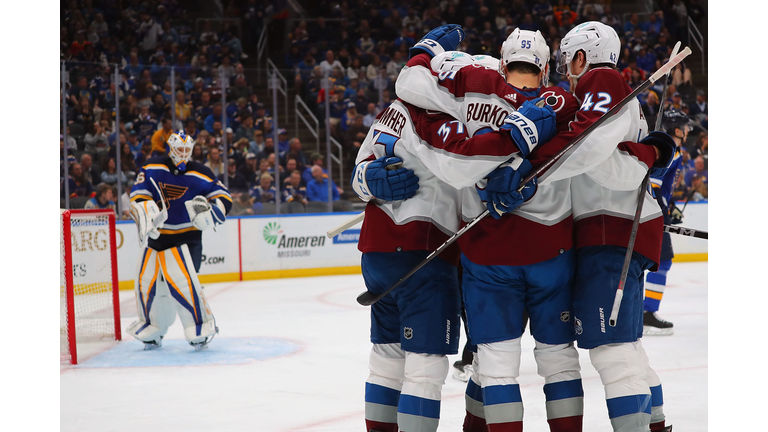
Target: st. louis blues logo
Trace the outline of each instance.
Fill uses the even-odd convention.
[[[167,207],[170,207],[170,201],[178,199],[182,197],[189,188],[186,187],[170,184],[159,182],[159,187],[161,190],[163,198]]]

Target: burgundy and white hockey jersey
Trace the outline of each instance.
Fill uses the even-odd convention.
[[[456,71],[444,72],[433,71],[429,56],[424,54],[413,57],[402,71],[396,83],[396,91],[402,99],[426,109],[443,111],[464,122],[468,130],[474,134],[489,129],[498,130],[507,115],[528,100],[544,96],[555,96],[557,101],[553,108],[557,115],[557,127],[559,132],[568,130],[568,124],[574,117],[579,105],[575,98],[557,86],[528,90],[519,89],[507,83],[497,70],[470,64]],[[527,265],[550,259],[573,247],[573,222],[570,197],[570,178],[540,184],[533,198],[498,220],[487,216],[458,239],[461,250],[472,262],[485,265]],[[465,222],[472,220],[486,209],[475,187],[462,190],[462,215]],[[551,141],[535,148],[528,158],[535,168],[565,145],[553,145]],[[476,186],[483,190],[486,182],[483,178]],[[535,244],[536,248],[522,247]]]
[[[368,201],[358,247],[363,252],[394,252],[402,250],[435,250],[461,227],[461,200],[463,190],[472,186],[501,164],[519,153],[519,149],[508,132],[492,132],[471,138],[463,123],[444,113],[431,113],[398,100],[378,115],[362,144],[356,159],[356,167],[353,179],[353,187],[363,201]],[[395,156],[402,159],[406,168],[413,170],[419,178],[419,188],[414,197],[401,201],[381,201],[370,195],[363,182],[366,166],[363,162],[374,160],[384,156]],[[458,245],[454,244],[441,253],[441,257],[457,266],[459,259]]]

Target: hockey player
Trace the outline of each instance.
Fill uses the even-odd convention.
[[[491,180],[479,183],[480,195],[472,188],[465,191],[462,209],[464,221],[470,221],[488,207],[493,218],[486,217],[459,239],[462,255],[464,297],[470,337],[478,346],[475,369],[466,391],[465,431],[513,431],[522,428],[523,406],[518,383],[521,351],[520,344],[525,324],[524,309],[530,313],[531,332],[536,342],[535,355],[539,374],[545,378],[544,388],[548,422],[552,431],[581,431],[583,399],[578,353],[575,348],[571,308],[571,294],[574,266],[569,179],[538,187],[532,198],[504,217],[497,209],[507,212],[501,204],[510,200],[510,192],[498,193],[502,184],[514,184],[515,189],[526,172],[519,162],[491,173]],[[530,100],[544,96],[554,96],[558,132],[566,131],[578,108],[578,102],[560,87],[544,87],[548,73],[549,50],[541,33],[517,29],[511,34],[501,47],[501,59],[491,68],[466,66],[455,72],[440,71],[441,54],[430,59],[427,53],[412,57],[396,82],[397,93],[405,100],[426,109],[444,111],[465,122],[467,128],[476,134],[499,127],[496,113],[512,110]],[[540,146],[527,157],[525,164],[529,167],[538,165],[560,149],[550,142]]]
[[[637,193],[649,168],[652,176],[662,177],[672,160],[676,144],[663,132],[647,133],[647,124],[637,101],[631,101],[612,122],[607,122],[583,141],[579,147],[541,178],[541,184],[570,176],[576,246],[576,276],[574,296],[574,314],[578,347],[589,350],[590,359],[600,376],[604,387],[609,416],[614,432],[671,431],[671,426],[665,428],[660,379],[649,366],[649,361],[640,341],[642,334],[643,274],[645,270],[657,268],[660,261],[662,223],[661,210],[649,193],[644,195],[645,201],[616,325],[611,327],[608,322],[626,253],[637,203]],[[615,67],[620,51],[620,41],[615,30],[599,22],[587,22],[574,27],[562,40],[557,72],[569,76],[573,95],[583,102],[567,134],[559,134],[553,141],[573,138],[632,92]],[[633,145],[637,139],[650,146]]]
[[[202,231],[223,223],[232,205],[232,199],[226,188],[204,164],[190,160],[193,147],[193,140],[181,130],[171,134],[167,142],[171,151],[167,155],[150,158],[140,171],[131,192],[131,214],[138,226],[140,242],[146,244],[137,269],[135,292],[139,319],[130,325],[127,330],[131,335],[145,344],[145,349],[160,348],[164,336],[178,314],[183,326],[186,340],[198,351],[204,349],[218,331],[215,321],[198,279],[202,256]]]
[[[656,200],[661,208],[665,224],[679,223],[682,216],[672,200],[675,185],[682,174],[681,164],[682,160],[681,149],[691,129],[689,117],[684,113],[674,109],[663,112],[662,127],[672,138],[677,146],[673,162],[662,179],[651,179],[651,184]],[[672,265],[673,252],[670,234],[665,232],[663,234],[661,254],[658,271],[647,273],[646,280],[643,319],[643,335],[673,335],[673,323],[661,319],[656,315],[665,289],[667,274]],[[672,215],[673,211],[676,215],[673,221]]]
[[[521,162],[539,142],[545,142],[554,134],[555,118],[552,108],[539,108],[528,102],[517,114],[508,107],[498,123],[502,130],[472,137],[463,123],[446,114],[428,112],[397,100],[378,116],[361,147],[352,183],[357,194],[368,203],[359,241],[364,279],[369,292],[382,293],[459,229],[461,214],[461,194],[500,165],[511,159]],[[458,352],[460,306],[457,282],[458,247],[454,244],[416,273],[401,286],[372,306],[370,374],[366,384],[366,426],[369,431],[433,431],[437,429],[440,407],[440,393],[448,372],[447,355]],[[464,36],[453,26],[444,26],[430,32],[416,47],[441,51],[454,48]],[[402,163],[412,171],[412,175],[404,168],[386,170]],[[518,126],[515,121],[527,124],[527,128]]]

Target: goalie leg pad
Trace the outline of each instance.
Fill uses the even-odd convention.
[[[217,332],[213,315],[203,293],[187,244],[158,252],[158,258],[165,281],[166,280],[171,297],[176,301],[176,308],[185,331],[185,338],[191,343],[205,342],[210,337]]]
[[[138,264],[138,275],[134,284],[139,319],[128,327],[128,332],[134,337],[144,342],[156,342],[167,333],[168,328],[175,322],[176,312],[165,282],[159,271],[158,252],[150,248],[146,248],[142,259]]]

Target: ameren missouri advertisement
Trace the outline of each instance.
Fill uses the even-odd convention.
[[[203,259],[200,272],[202,282],[236,281],[254,279],[291,276],[305,276],[338,273],[349,273],[356,268],[359,273],[361,253],[356,249],[360,230],[360,223],[330,240],[326,235],[327,231],[354,217],[354,213],[306,216],[263,216],[230,218],[222,225],[203,233]],[[121,221],[116,224],[116,241],[118,248],[118,271],[122,289],[131,288],[140,254],[136,230],[132,221]],[[309,270],[304,272],[295,270]]]

